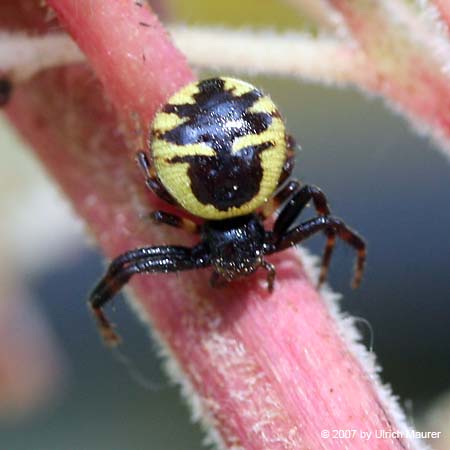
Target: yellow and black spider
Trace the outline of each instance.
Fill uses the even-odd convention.
[[[319,284],[325,280],[336,235],[357,250],[357,263],[352,286],[357,287],[361,280],[366,254],[364,241],[341,220],[331,215],[324,193],[317,187],[308,185],[300,186],[298,181],[289,179],[294,165],[295,142],[286,132],[284,123],[277,108],[270,98],[250,84],[233,78],[221,77],[191,83],[175,93],[155,116],[148,147],[152,150],[151,163],[144,151],[138,153],[138,161],[145,175],[148,187],[165,200],[205,220],[201,226],[187,219],[160,211],[151,214],[156,222],[182,228],[200,234],[201,241],[194,247],[170,246],[145,247],[129,251],[115,258],[90,296],[90,303],[106,342],[113,344],[119,340],[103,313],[102,308],[136,273],[171,272],[209,267],[213,268],[211,283],[214,287],[240,276],[250,274],[262,266],[267,272],[268,289],[272,292],[275,276],[275,267],[265,260],[266,256],[295,245],[321,230],[328,237],[322,261]],[[311,199],[319,216],[293,227],[295,220]],[[275,212],[285,202],[270,232],[264,228],[263,221]]]

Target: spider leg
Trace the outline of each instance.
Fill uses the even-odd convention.
[[[323,215],[330,215],[330,211],[327,199],[325,195],[318,187],[311,185],[304,185],[297,190],[293,194],[278,216],[273,229],[275,235],[281,235],[288,229],[310,201],[312,200],[318,214]]]
[[[329,267],[336,242],[336,233],[329,229],[323,230],[327,237],[327,239],[323,255],[322,254],[322,259],[320,268],[320,272],[318,280],[318,284],[319,288],[325,281],[328,273]]]
[[[144,175],[146,184],[148,188],[152,191],[158,196],[170,204],[177,205],[176,201],[170,194],[162,184],[157,176],[156,172],[154,168],[150,163],[149,159],[144,151],[138,151],[136,157],[138,164],[142,171]]]
[[[157,246],[155,247],[143,247],[128,251],[115,258],[110,264],[107,270],[107,274],[113,275],[123,269],[126,264],[140,260],[145,260],[145,259],[169,257],[183,254],[185,247],[173,246]]]
[[[102,307],[113,298],[130,279],[134,274],[162,272],[161,273],[175,272],[209,266],[209,259],[207,251],[204,245],[200,244],[191,249],[179,246],[167,246],[142,248],[130,251],[117,257],[110,265],[106,273],[91,293],[89,300],[89,305],[96,319],[101,334],[108,345],[116,345],[120,340],[103,312]]]
[[[326,196],[318,187],[310,185],[305,185],[297,190],[291,197],[289,201],[281,211],[274,225],[274,235],[277,237],[282,236],[292,224],[308,203],[312,200],[318,215],[325,216],[331,215]],[[321,270],[318,282],[319,286],[325,281],[335,244],[336,240],[334,230],[328,228],[324,230],[327,240],[322,259],[321,266]]]
[[[186,218],[175,215],[161,211],[155,211],[150,214],[150,218],[157,224],[165,224],[176,228],[180,228],[185,230],[191,233],[198,234],[200,231],[200,226],[191,220]]]
[[[320,216],[301,224],[293,229],[288,231],[283,235],[279,237],[270,253],[283,250],[297,244],[318,232],[325,231],[337,236],[355,249],[357,253],[357,258],[355,272],[352,283],[353,288],[358,287],[361,281],[365,263],[366,253],[366,245],[364,241],[356,232],[351,229],[340,219],[332,216]],[[329,259],[331,253],[326,253]]]
[[[264,205],[262,209],[259,214],[263,221],[265,220],[273,214],[280,206],[282,204],[299,188],[299,183],[294,180],[287,184],[275,194],[275,196],[268,200]]]

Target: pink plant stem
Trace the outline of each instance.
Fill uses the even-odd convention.
[[[403,112],[419,126],[419,130],[427,130],[439,141],[445,149],[450,150],[450,117],[449,113],[450,101],[450,78],[448,68],[448,41],[444,45],[438,32],[438,23],[430,22],[426,25],[419,15],[413,13],[406,2],[395,0],[389,1],[327,0],[341,15],[352,36],[367,58],[368,68],[371,74],[367,88],[390,100],[392,105]],[[449,8],[442,5],[441,11],[446,18]]]
[[[208,427],[209,434],[225,448],[254,450],[303,449],[390,449],[411,448],[409,440],[397,438],[363,440],[358,432],[396,431],[403,426],[395,404],[382,389],[372,367],[365,368],[339,330],[336,318],[309,280],[295,251],[287,251],[270,259],[277,265],[276,289],[272,295],[267,293],[263,272],[219,290],[208,287],[208,270],[176,275],[153,275],[138,277],[131,282],[135,303],[146,320],[151,321],[172,367],[196,407],[196,414]],[[165,31],[150,10],[130,0],[110,2],[91,0],[82,6],[80,0],[49,0],[61,22],[86,54],[96,77],[101,81],[104,92],[89,69],[80,66],[49,70],[19,89],[8,111],[13,122],[32,144],[42,161],[88,224],[103,251],[110,257],[140,245],[194,242],[190,237],[152,226],[141,217],[161,204],[147,191],[132,158],[157,108],[174,90],[194,78],[182,56],[172,45]],[[358,430],[354,438],[322,438],[320,430]]]
[[[448,1],[444,0],[434,0],[430,3],[433,3],[440,13],[442,18],[444,21],[447,27],[447,32],[449,31],[450,23],[450,5]]]

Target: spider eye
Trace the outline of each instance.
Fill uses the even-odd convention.
[[[191,213],[203,218],[217,220],[249,214],[262,205],[273,193],[277,187],[287,156],[285,126],[275,105],[270,98],[253,86],[243,81],[225,77],[194,82],[180,89],[157,114],[152,125],[150,144],[158,178],[177,203]]]

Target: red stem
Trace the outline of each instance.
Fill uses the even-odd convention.
[[[450,5],[447,1],[441,0],[432,0],[432,2],[438,10],[441,15],[442,20],[443,20],[446,25],[447,29],[447,32],[449,32],[450,22]]]
[[[419,131],[430,133],[447,152],[450,148],[450,118],[448,113],[450,101],[450,80],[447,69],[448,55],[442,51],[438,52],[436,40],[438,32],[430,37],[430,29],[421,23],[419,15],[413,13],[406,2],[392,2],[392,12],[387,8],[388,2],[367,2],[355,0],[327,0],[341,15],[353,38],[366,57],[371,75],[367,88],[390,101],[393,106],[410,118],[413,124],[417,124]],[[442,6],[441,12],[445,21],[449,8]]]

